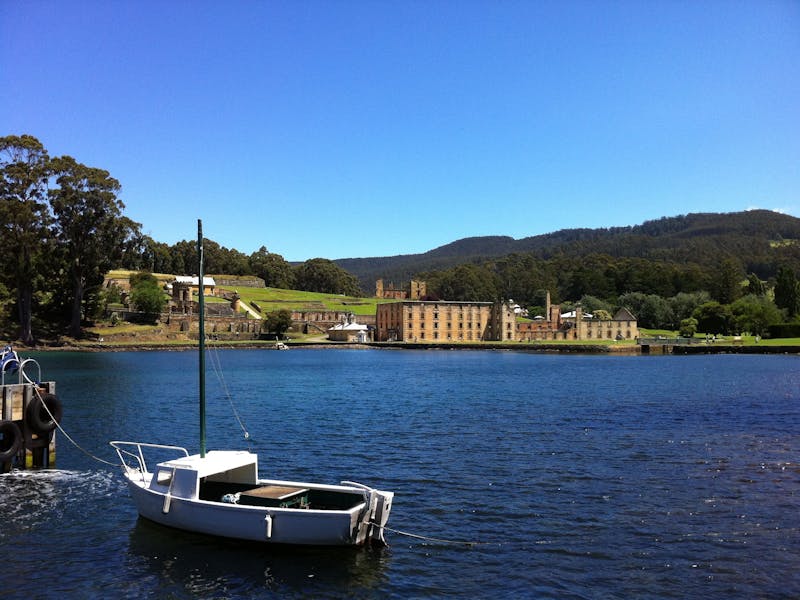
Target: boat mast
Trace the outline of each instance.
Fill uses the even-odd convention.
[[[199,406],[200,416],[200,456],[204,459],[206,452],[206,429],[205,406],[205,338],[204,315],[204,265],[203,246],[202,221],[198,218],[198,240],[197,244],[198,250],[199,276],[199,375],[199,398],[200,402]]]

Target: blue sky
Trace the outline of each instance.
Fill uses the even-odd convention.
[[[504,235],[520,238],[565,228],[622,226],[690,212],[728,212],[762,207],[800,216],[800,1],[653,1],[310,1],[270,2],[5,0],[0,3],[0,135],[29,133],[40,139],[52,156],[67,154],[87,165],[106,169],[121,182],[125,212],[156,240],[168,243],[195,238],[196,218],[203,218],[206,237],[249,254],[263,245],[290,260],[383,256],[422,252],[467,236]]]

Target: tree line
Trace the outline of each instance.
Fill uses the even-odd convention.
[[[774,266],[776,276],[763,281],[756,273],[746,273],[738,260],[726,259],[713,270],[698,265],[631,258],[616,258],[602,254],[590,254],[582,257],[560,256],[545,260],[530,254],[513,254],[497,259],[459,265],[452,268],[420,274],[419,278],[426,281],[430,299],[489,301],[511,299],[529,310],[530,315],[544,315],[546,292],[550,292],[552,302],[561,304],[563,310],[571,310],[578,301],[586,312],[609,316],[623,306],[636,315],[640,328],[678,330],[688,335],[696,331],[728,335],[745,332],[762,335],[777,324],[797,321],[800,314],[800,282],[793,267],[786,264]]]
[[[760,333],[774,323],[796,321],[800,310],[800,285],[796,276],[800,258],[795,219],[763,211],[724,216],[725,225],[713,214],[656,220],[637,227],[611,230],[571,230],[523,240],[529,250],[481,259],[476,243],[486,252],[487,239],[458,241],[404,267],[410,277],[426,280],[431,299],[479,301],[514,300],[534,313],[543,311],[546,289],[554,301],[568,308],[580,301],[586,311],[609,315],[623,305],[634,313],[642,327],[689,331],[693,319],[699,331],[721,333],[748,331]],[[32,344],[34,321],[44,330],[52,324],[78,337],[84,319],[94,317],[104,305],[103,275],[115,268],[179,275],[196,275],[197,253],[195,240],[168,245],[141,234],[141,226],[124,215],[119,182],[103,169],[86,166],[69,156],[51,157],[39,140],[29,135],[0,137],[0,228],[3,244],[0,254],[0,323],[7,338],[13,324],[21,341]],[[294,265],[264,246],[249,255],[207,239],[204,246],[206,273],[258,276],[270,287],[358,296],[365,295],[355,276],[331,260],[316,258]],[[489,247],[498,253],[514,239],[499,237],[489,239]],[[458,264],[444,267],[436,262],[459,254]],[[775,233],[775,244],[764,238],[765,230]],[[668,236],[659,242],[650,235]]]
[[[51,157],[42,143],[31,135],[11,135],[0,138],[0,230],[3,234],[0,255],[0,332],[5,337],[15,337],[26,344],[34,343],[34,325],[48,334],[57,334],[64,330],[74,337],[81,336],[83,320],[95,316],[103,305],[102,283],[107,272],[117,268],[186,275],[196,274],[197,254],[195,241],[185,241],[169,246],[142,234],[140,225],[124,215],[124,205],[119,196],[122,185],[105,170],[85,165],[69,156]],[[360,292],[357,279],[327,259],[316,258],[294,266],[264,247],[248,256],[208,240],[204,247],[207,273],[261,276],[269,286],[359,296]]]
[[[330,260],[322,258],[314,258],[293,266],[279,254],[270,252],[264,245],[249,256],[235,249],[229,249],[212,240],[204,240],[204,256],[205,272],[241,276],[255,276],[263,279],[267,287],[356,296],[363,294],[356,278]],[[197,250],[195,241],[181,241],[171,246],[146,236],[142,241],[138,262],[129,268],[145,269],[153,272],[180,275],[194,275],[197,270]]]

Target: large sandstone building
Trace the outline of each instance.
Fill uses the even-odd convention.
[[[546,299],[545,315],[529,320],[517,321],[514,308],[507,303],[406,300],[398,302],[378,304],[376,308],[375,341],[427,342],[432,343],[494,341],[518,341],[523,342],[542,341],[621,340],[633,340],[639,336],[637,320],[627,309],[622,308],[610,319],[597,319],[584,313],[579,305],[572,313],[561,313],[559,305],[551,304],[549,292]]]
[[[501,341],[514,339],[515,317],[514,312],[505,303],[435,301],[407,301],[379,304],[376,309],[376,341],[439,342]]]

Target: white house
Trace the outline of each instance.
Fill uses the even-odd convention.
[[[188,285],[192,289],[194,290],[198,289],[199,276],[175,276],[175,283]],[[203,279],[204,295],[208,295],[212,294],[216,285],[215,280],[209,276],[204,276]]]
[[[333,341],[338,341],[364,343],[369,341],[368,325],[356,323],[352,314],[348,316],[346,321],[338,324],[328,329],[328,338]]]

